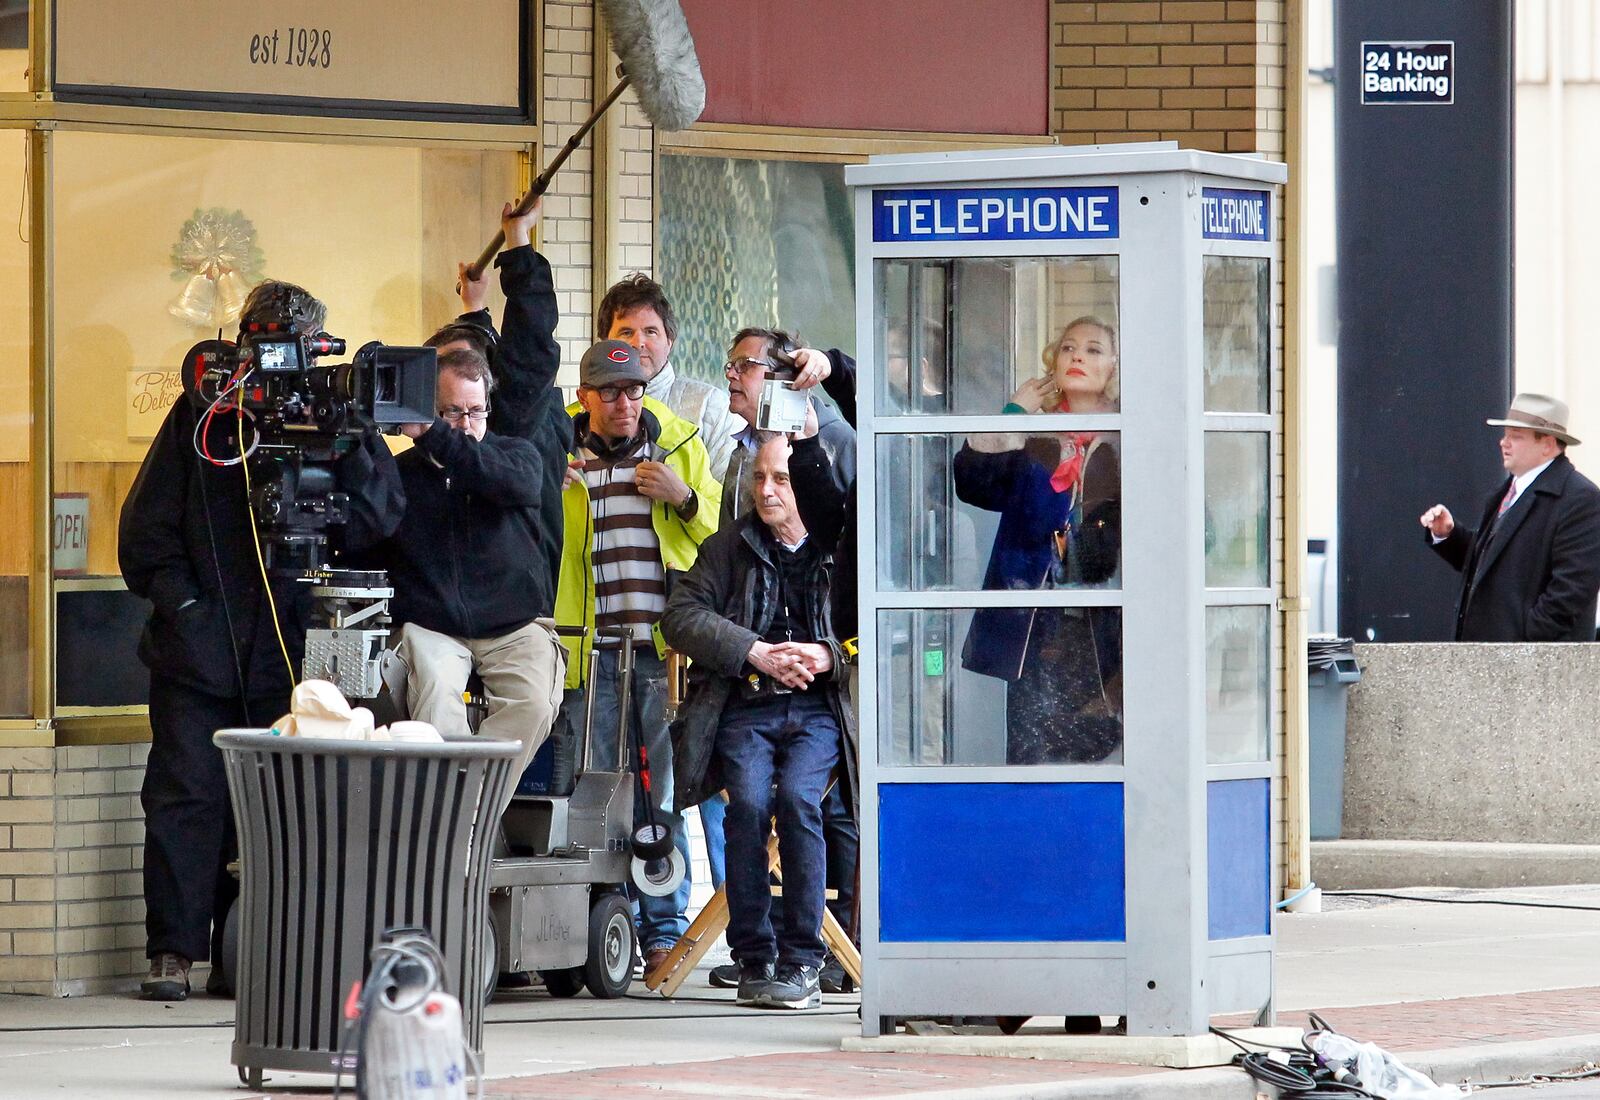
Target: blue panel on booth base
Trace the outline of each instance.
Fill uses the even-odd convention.
[[[1215,781],[1207,784],[1209,938],[1215,940],[1264,935],[1270,932],[1270,780],[1264,779]]]
[[[1010,784],[939,784],[887,784],[879,787],[879,891],[880,939],[884,942],[1004,942],[1121,941],[1125,939],[1124,792],[1119,783]]]

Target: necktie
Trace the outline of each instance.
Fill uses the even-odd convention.
[[[1509,487],[1499,506],[1497,513],[1497,519],[1507,511],[1514,501],[1516,496],[1516,486],[1514,480]]]

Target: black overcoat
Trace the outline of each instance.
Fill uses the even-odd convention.
[[[1556,457],[1496,523],[1496,512],[1511,482],[1509,478],[1488,498],[1476,529],[1457,523],[1450,535],[1432,548],[1463,575],[1456,616],[1455,640],[1478,642],[1589,641],[1595,638],[1597,595],[1600,591],[1600,488],[1576,470],[1564,454]]]

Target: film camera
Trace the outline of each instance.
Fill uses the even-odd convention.
[[[276,319],[244,324],[237,343],[213,339],[196,344],[186,355],[181,373],[185,390],[202,415],[195,443],[203,458],[218,464],[244,463],[264,566],[269,575],[309,582],[318,606],[316,627],[307,632],[303,676],[334,681],[351,698],[375,698],[381,686],[380,658],[389,633],[388,600],[394,595],[383,572],[329,569],[328,530],[349,521],[350,497],[337,486],[333,464],[356,446],[368,426],[387,428],[410,423],[430,423],[435,419],[436,353],[433,348],[387,346],[374,341],[361,347],[348,363],[320,364],[321,357],[343,355],[347,343],[322,331],[310,335],[287,297]],[[236,455],[211,455],[208,429],[217,415],[243,419]]]
[[[759,401],[756,428],[787,433],[804,430],[808,403],[808,396],[792,387],[798,371],[793,353],[798,349],[792,344],[772,347],[769,354],[774,364],[767,369]]]
[[[343,354],[347,342],[326,333],[304,334],[289,320],[247,324],[237,344],[221,340],[202,341],[187,352],[183,373],[184,388],[207,417],[243,412],[249,419],[243,458],[249,465],[252,503],[268,568],[277,575],[309,576],[327,565],[327,529],[348,521],[349,497],[337,489],[331,465],[355,446],[368,424],[382,429],[410,423],[431,423],[435,416],[436,354],[433,348],[365,344],[348,363],[321,364],[320,357]]]

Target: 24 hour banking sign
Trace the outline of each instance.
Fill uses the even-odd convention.
[[[873,195],[873,241],[879,242],[1022,241],[1115,239],[1119,231],[1117,187],[1076,187],[929,189],[874,190]]]

